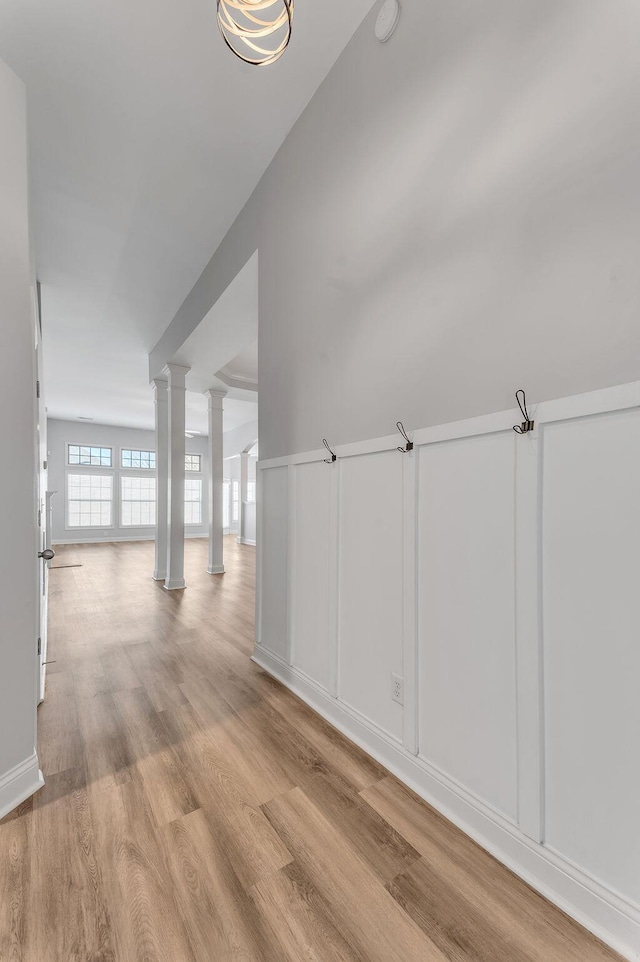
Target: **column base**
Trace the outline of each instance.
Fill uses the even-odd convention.
[[[220,574],[225,573],[225,568],[223,563],[219,565],[215,565],[207,567],[207,572],[209,575]]]
[[[166,572],[164,573],[160,573],[162,572],[155,571],[153,575],[152,574],[152,579],[156,581],[163,581],[163,583],[166,579]]]
[[[174,590],[181,590],[186,588],[186,584],[183,578],[179,580],[170,581],[165,581],[164,588],[169,591]]]

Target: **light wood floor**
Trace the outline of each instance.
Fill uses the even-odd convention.
[[[541,898],[249,661],[253,636],[254,550],[227,540],[228,573],[223,577],[206,576],[206,543],[187,541],[187,591],[168,593],[152,581],[153,545],[144,543],[59,548],[58,564],[81,564],[51,571],[50,664],[45,702],[39,710],[39,748],[46,788],[0,824],[0,962],[221,962],[600,962],[619,958]]]

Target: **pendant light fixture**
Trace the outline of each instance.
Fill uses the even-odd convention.
[[[288,45],[291,37],[294,8],[294,0],[217,0],[217,19],[221,34],[226,44],[237,57],[247,63],[257,66],[271,64],[281,57]]]

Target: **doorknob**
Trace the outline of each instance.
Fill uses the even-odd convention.
[[[51,549],[46,549],[38,553],[38,557],[46,561],[51,561],[55,556],[55,551]]]

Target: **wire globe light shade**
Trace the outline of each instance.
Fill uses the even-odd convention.
[[[235,55],[245,62],[254,65],[266,65],[274,62],[281,57],[288,45],[291,37],[294,8],[294,0],[217,0],[217,18],[220,31],[225,42]]]

